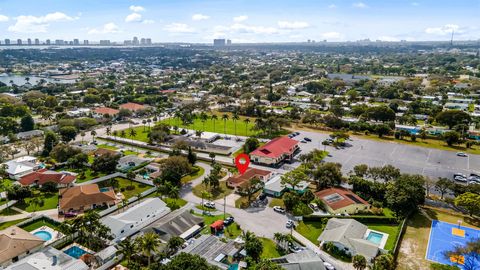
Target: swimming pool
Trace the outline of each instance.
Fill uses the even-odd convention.
[[[46,231],[41,230],[36,232],[35,231],[34,235],[40,238],[45,241],[48,241],[52,239],[52,235],[50,233]]]
[[[366,239],[367,240],[371,242],[376,244],[380,244],[383,237],[383,234],[371,231],[370,231]]]
[[[98,189],[101,191],[99,192],[107,192],[111,189],[109,187],[106,187]]]
[[[70,256],[74,258],[78,259],[83,255],[87,253],[89,253],[80,247],[78,246],[72,246],[63,252]]]

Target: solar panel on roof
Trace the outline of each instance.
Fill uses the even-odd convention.
[[[339,201],[345,199],[342,196],[337,193],[333,194],[332,194],[324,197],[324,200],[329,204],[331,204]]]
[[[362,204],[360,203],[362,203],[358,198],[351,194],[346,194],[346,196],[356,203]]]

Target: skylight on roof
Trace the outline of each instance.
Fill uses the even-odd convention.
[[[322,198],[329,204],[330,204],[340,201],[344,199],[342,196],[337,193],[336,193],[329,195]]]

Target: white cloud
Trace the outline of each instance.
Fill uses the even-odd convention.
[[[353,7],[358,8],[366,8],[368,7],[365,3],[361,2],[356,2],[358,3],[354,3],[353,6]]]
[[[132,5],[128,8],[132,11],[135,12],[141,12],[145,11],[145,8],[141,6],[138,6]]]
[[[10,18],[4,15],[1,15],[0,13],[0,22],[7,22],[9,19]]]
[[[274,27],[254,26],[237,23],[231,26],[230,29],[235,32],[242,33],[264,34],[274,34],[278,33],[278,29],[274,28]]]
[[[195,14],[192,16],[192,20],[197,21],[206,20],[210,18],[210,16],[202,14]]]
[[[142,20],[142,15],[138,13],[134,13],[136,12],[130,14],[125,18],[125,22],[141,22]]]
[[[342,37],[342,35],[340,33],[336,32],[327,32],[322,34],[322,38],[327,39],[327,40],[330,39],[341,39]]]
[[[165,30],[168,32],[173,33],[191,33],[195,32],[195,29],[186,24],[182,23],[172,23],[170,24],[165,26],[164,29]]]
[[[309,27],[310,26],[309,23],[300,21],[278,21],[278,27],[282,29],[304,29]]]
[[[328,7],[328,8],[333,9],[337,8],[338,7],[334,4],[330,4]]]
[[[100,28],[95,28],[88,31],[88,34],[103,34],[112,33],[116,33],[120,32],[120,31],[117,25],[112,22],[111,22],[104,25]]]
[[[60,12],[53,12],[55,13],[50,13],[43,16],[22,15],[15,18],[17,23],[8,27],[8,31],[12,32],[25,33],[35,33],[46,32],[49,25],[54,22],[71,21],[77,19]]]
[[[439,27],[430,27],[425,29],[425,33],[435,35],[448,35],[452,33],[452,31],[457,32],[459,32],[460,27],[458,25],[450,24],[446,24],[446,25]]]
[[[237,22],[242,22],[247,20],[248,18],[249,17],[245,15],[241,15],[241,16],[234,17],[233,20],[233,21],[239,23]]]
[[[155,21],[150,19],[147,19],[141,22],[144,24],[151,24],[155,23]]]

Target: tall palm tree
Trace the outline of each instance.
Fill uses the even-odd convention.
[[[112,136],[113,134],[115,141],[116,139],[116,138],[118,135],[118,131],[115,130],[112,132]]]
[[[84,138],[86,135],[84,131],[81,131],[80,135],[82,138],[82,145],[84,142]]]
[[[353,258],[353,267],[357,270],[362,270],[366,269],[367,265],[367,262],[365,257],[361,255],[355,255]]]
[[[133,142],[133,137],[134,139],[137,134],[136,130],[132,128],[129,130],[129,136],[130,136],[132,140],[132,144]]]
[[[106,135],[109,136],[112,134],[111,126],[108,126],[106,129]]]
[[[95,140],[95,137],[97,134],[95,130],[92,130],[90,134],[91,134],[92,138],[92,142],[96,141]]]
[[[126,137],[126,133],[125,130],[121,130],[120,135],[120,137],[125,138]]]
[[[151,232],[149,232],[138,238],[137,239],[137,243],[139,248],[144,255],[147,256],[148,260],[148,268],[150,268],[151,258],[154,252],[155,253],[158,249],[158,248],[161,243],[161,241],[157,233]]]
[[[209,118],[207,114],[204,112],[203,111],[200,115],[200,119],[203,125],[203,130],[205,130],[205,123],[208,119]]]
[[[232,119],[234,123],[234,135],[237,136],[236,130],[237,120],[241,119],[240,118],[236,112],[235,112],[232,117]]]
[[[242,121],[246,124],[245,125],[246,136],[248,136],[248,126],[251,121],[249,118],[247,118]]]
[[[226,122],[229,118],[230,117],[226,114],[224,114],[222,115],[222,119],[224,122],[224,133],[226,137]]]
[[[126,238],[126,239],[120,242],[117,247],[118,247],[117,255],[122,255],[125,260],[127,261],[127,267],[130,267],[131,261],[132,258],[135,253],[137,253],[137,248],[134,242],[131,241],[130,238]]]
[[[213,122],[213,131],[215,134],[215,128],[216,120],[218,120],[218,116],[216,115],[212,115],[211,118]]]

